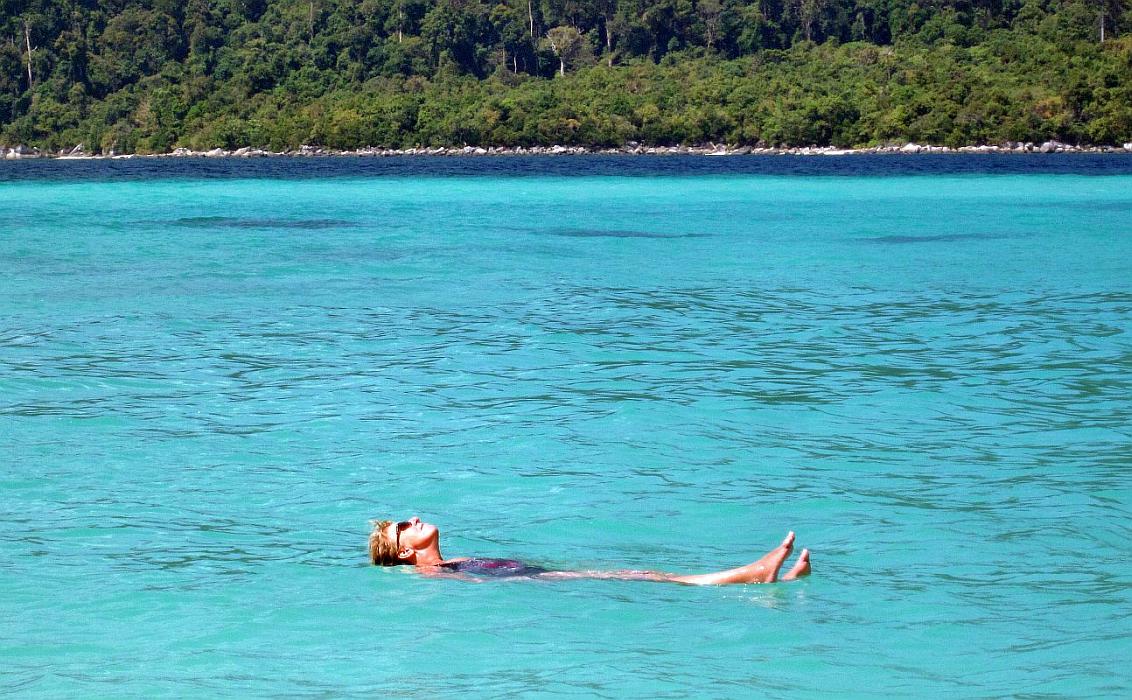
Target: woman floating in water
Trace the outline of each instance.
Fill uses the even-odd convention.
[[[414,517],[402,522],[376,521],[369,539],[370,558],[373,564],[383,566],[414,565],[419,573],[429,576],[448,576],[464,578],[470,575],[497,577],[536,577],[542,579],[608,579],[653,581],[697,585],[768,583],[792,580],[808,575],[811,571],[809,550],[804,548],[793,567],[779,578],[779,571],[793,549],[794,533],[790,532],[780,545],[756,561],[741,567],[706,574],[682,575],[653,571],[624,570],[604,571],[554,571],[508,559],[468,558],[445,559],[440,552],[438,527]]]

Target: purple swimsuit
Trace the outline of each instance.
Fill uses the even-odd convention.
[[[547,570],[540,567],[527,565],[521,561],[509,559],[487,558],[471,558],[462,561],[440,564],[440,566],[453,572],[489,577],[527,577],[545,573]]]

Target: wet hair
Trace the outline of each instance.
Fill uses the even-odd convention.
[[[387,520],[375,520],[371,522],[373,529],[369,537],[369,553],[372,564],[383,566],[393,566],[405,564],[398,556],[395,542],[390,540],[385,534],[386,528],[391,525],[393,521]]]

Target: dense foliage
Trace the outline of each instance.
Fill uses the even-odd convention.
[[[710,142],[853,146],[903,140],[950,145],[1055,139],[1078,143],[1121,143],[1132,140],[1132,11],[1120,0],[169,0],[0,0],[0,142],[60,149],[84,143],[89,151],[164,152],[177,146],[294,148],[303,143],[344,149],[363,146],[678,143]]]

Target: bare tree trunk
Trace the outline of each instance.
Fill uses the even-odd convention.
[[[313,42],[313,35],[314,13],[314,4],[313,0],[309,4],[309,18],[308,16],[309,39],[308,43]]]
[[[609,29],[610,19],[606,17],[605,26],[605,31],[607,54],[607,66],[611,68],[613,60],[612,45],[612,31]]]
[[[30,43],[30,31],[28,23],[25,20],[25,38],[27,49],[27,67],[28,75],[29,93],[34,89],[34,83],[32,65],[32,54],[33,50]]]

